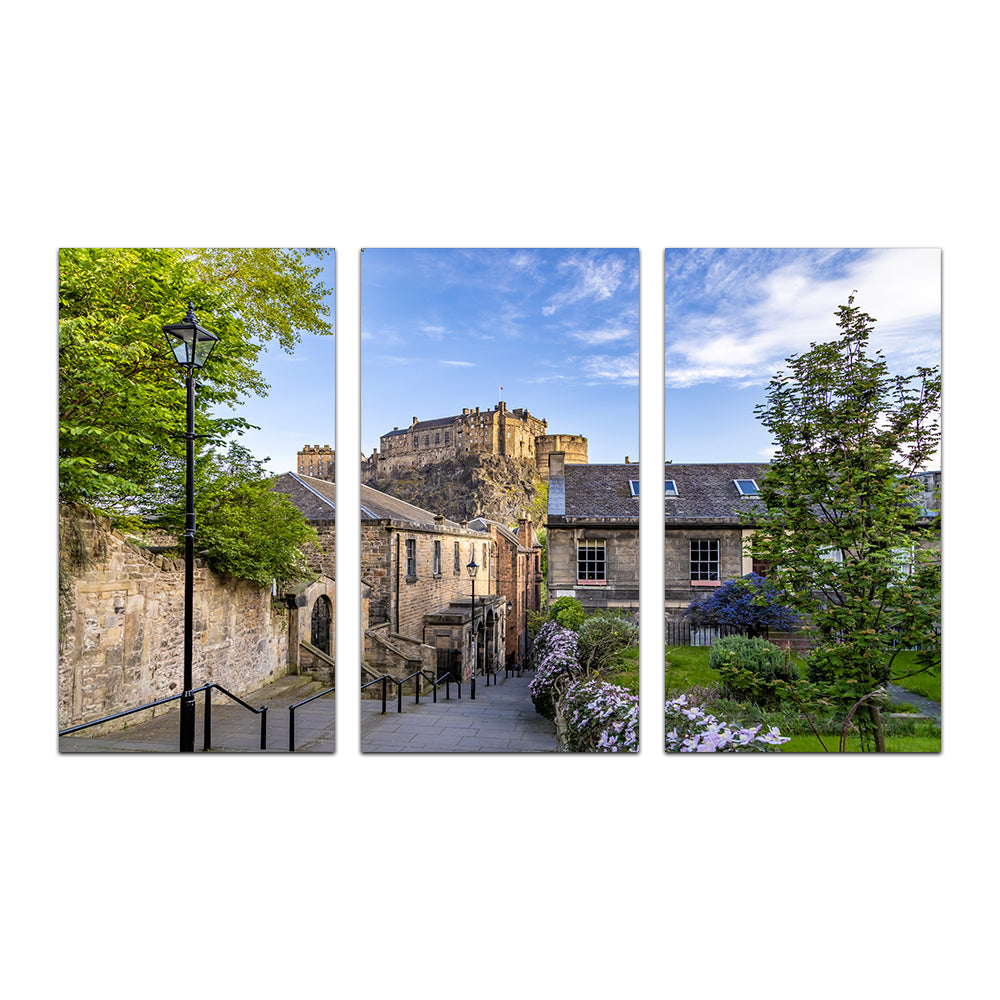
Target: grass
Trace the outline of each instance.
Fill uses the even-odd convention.
[[[919,668],[918,653],[905,651],[897,655],[893,665],[893,683],[909,691],[938,702],[942,701],[941,690],[941,676],[940,669],[935,673],[920,673],[910,677],[901,677]]]
[[[718,672],[708,667],[710,647],[669,647],[665,653],[665,686],[668,697],[695,687],[710,688],[719,684]],[[928,723],[920,723],[907,720],[891,720],[886,727],[908,730],[886,738],[887,751],[898,753],[932,753],[941,751],[940,729]],[[778,724],[786,733],[801,730],[782,746],[782,753],[822,753],[824,748],[814,734],[800,732],[806,726],[802,718],[788,719],[783,726],[781,720],[768,717],[766,725]],[[940,676],[918,675],[899,684],[909,690],[940,701]],[[916,661],[914,653],[901,653],[896,659],[897,673],[904,673],[914,668]],[[830,752],[837,752],[839,745],[839,732],[822,734],[823,743]],[[859,752],[856,738],[848,740],[847,752]]]
[[[909,735],[907,736],[886,736],[886,752],[905,753],[935,753],[941,750],[941,735]],[[815,735],[792,736],[789,742],[781,746],[781,751],[787,753],[823,753],[823,747]],[[834,753],[839,749],[839,736],[823,734],[823,741],[828,751]],[[857,740],[848,738],[847,752],[860,752]]]
[[[639,649],[636,645],[621,651],[615,655],[611,665],[602,674],[602,680],[615,684],[627,689],[634,694],[639,695]]]

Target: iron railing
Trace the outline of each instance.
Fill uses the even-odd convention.
[[[220,685],[213,682],[191,691],[191,696],[205,691],[204,732],[203,751],[211,750],[211,690],[216,689],[249,711],[261,717],[260,741],[259,750],[266,750],[266,732],[267,704],[255,709]],[[181,698],[185,695],[181,693],[96,720],[59,731],[58,736],[64,736],[74,733],[168,703]]]
[[[295,726],[295,710],[300,707],[321,697],[335,692],[335,687],[331,687],[315,694],[306,699],[289,706],[289,727],[288,748],[289,752],[294,752]]]
[[[454,678],[450,673],[446,673],[436,680],[432,680],[424,675],[422,670],[418,670],[413,673],[399,680],[384,674],[361,686],[362,691],[375,684],[381,683],[382,687],[381,698],[382,708],[380,714],[386,714],[387,708],[387,687],[389,683],[396,685],[397,713],[402,713],[403,685],[408,681],[417,677],[427,680],[432,685],[433,695],[433,702],[437,703],[437,687],[443,681],[446,686],[446,700],[450,700],[450,684],[453,680],[458,688],[458,698],[461,699],[461,681]],[[414,689],[415,704],[419,704],[420,698],[420,683],[414,682]]]

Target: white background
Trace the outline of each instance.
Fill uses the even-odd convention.
[[[190,996],[526,997],[754,993],[807,997],[968,995],[977,989],[994,936],[981,905],[995,896],[994,770],[988,739],[997,709],[989,595],[996,547],[990,485],[996,327],[995,63],[984,9],[970,3],[546,3],[285,3],[274,7],[185,0],[168,5],[42,3],[6,14],[4,211],[6,628],[5,740],[7,975],[19,994]],[[637,756],[359,756],[350,662],[358,643],[357,540],[349,510],[358,485],[356,463],[341,462],[338,567],[339,752],[334,756],[58,757],[55,751],[56,569],[55,538],[56,256],[59,245],[330,245],[338,247],[337,454],[358,455],[358,249],[363,246],[639,246],[642,266],[642,463],[655,470],[663,458],[662,250],[666,246],[942,246],[945,394],[947,711],[943,754],[905,757],[666,757],[661,753],[662,637],[658,612],[643,619],[642,753]],[[642,490],[644,603],[655,612],[663,586],[659,494]]]

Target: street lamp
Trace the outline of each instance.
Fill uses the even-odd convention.
[[[475,681],[477,665],[476,658],[476,627],[475,604],[475,583],[478,567],[473,554],[471,560],[466,567],[470,578],[472,582],[472,662],[471,685],[471,699],[475,700]]]
[[[193,624],[193,580],[195,520],[193,483],[194,447],[194,371],[204,366],[218,338],[197,323],[190,301],[187,314],[181,323],[166,325],[162,328],[178,364],[185,368],[186,392],[186,430],[183,436],[186,442],[186,517],[184,538],[185,542],[185,598],[183,688],[180,710],[180,752],[194,752],[195,711],[192,676]]]

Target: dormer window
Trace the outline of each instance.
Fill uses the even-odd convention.
[[[759,492],[756,481],[752,479],[736,479],[734,482],[740,495],[745,496],[756,496]]]
[[[665,480],[665,496],[670,497],[675,497],[679,495],[677,486],[675,480]]]
[[[639,480],[629,480],[630,491],[630,495],[634,497],[639,497]]]

